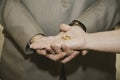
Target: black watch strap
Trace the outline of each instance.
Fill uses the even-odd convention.
[[[71,26],[80,26],[86,33],[86,28],[84,24],[77,20],[73,20],[72,23],[68,24]]]

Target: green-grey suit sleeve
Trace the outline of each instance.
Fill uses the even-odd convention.
[[[119,7],[118,8],[119,3],[118,5],[118,0],[98,0],[86,10],[81,14],[83,15],[81,15],[76,19],[82,22],[87,28],[87,32],[96,32],[106,30],[112,29],[115,24],[118,23],[119,19],[120,21],[120,9],[118,9]]]
[[[5,5],[3,14],[3,18],[5,25],[5,29],[10,35],[19,46],[20,48],[21,46],[21,50],[22,48],[24,52],[26,47],[26,46],[31,37],[35,35],[36,34],[41,33],[39,34],[44,34],[40,27],[38,25],[34,20],[30,14],[29,13],[24,7],[21,3],[20,0],[6,0],[6,4]]]

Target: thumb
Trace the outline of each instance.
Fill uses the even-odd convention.
[[[67,31],[71,28],[69,25],[63,24],[60,26],[60,31],[66,32]]]

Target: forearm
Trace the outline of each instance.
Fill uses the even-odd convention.
[[[93,50],[101,51],[110,52],[120,52],[120,30],[116,30],[112,31],[100,32],[96,33],[86,34],[86,49]]]

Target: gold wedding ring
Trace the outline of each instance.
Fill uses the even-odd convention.
[[[71,38],[71,36],[65,35],[66,36],[62,36],[61,39],[64,40],[70,40]]]

